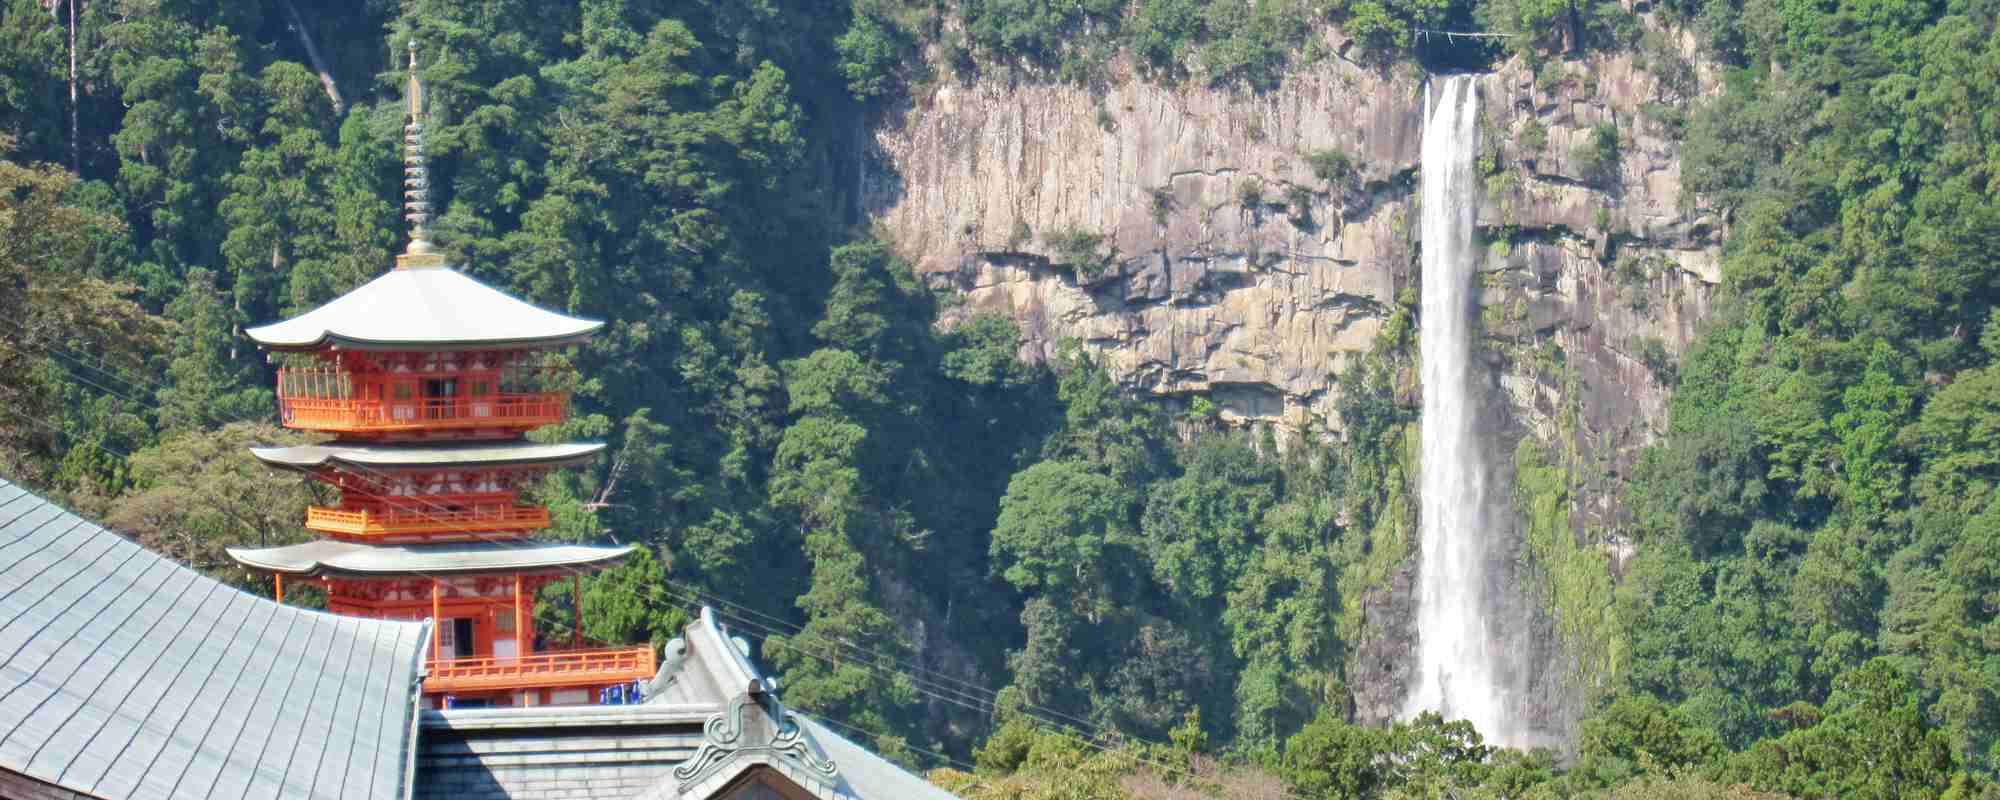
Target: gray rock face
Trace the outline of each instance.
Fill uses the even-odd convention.
[[[1124,80],[1107,89],[985,81],[937,85],[874,130],[875,159],[861,176],[861,203],[932,285],[959,292],[966,302],[952,314],[1004,313],[1021,323],[1027,358],[1046,358],[1065,337],[1082,341],[1126,384],[1166,396],[1204,395],[1237,422],[1337,425],[1334,374],[1371,345],[1398,302],[1411,303],[1417,287],[1415,187],[1425,86],[1408,68],[1378,70],[1330,57],[1295,69],[1279,89],[1260,94]],[[1497,420],[1489,453],[1509,462],[1518,439],[1531,434],[1565,457],[1581,481],[1572,518],[1580,537],[1603,540],[1619,521],[1615,487],[1639,449],[1665,429],[1670,371],[1707,314],[1719,271],[1721,221],[1682,195],[1678,144],[1662,121],[1682,94],[1714,90],[1713,74],[1701,67],[1674,87],[1641,66],[1642,56],[1620,53],[1545,65],[1541,77],[1518,59],[1480,76],[1482,151],[1491,157],[1479,221],[1488,244],[1480,309]],[[1352,665],[1358,717],[1390,714],[1403,682],[1398,653],[1408,648],[1406,574],[1366,603],[1380,653],[1363,648]],[[1346,154],[1353,173],[1330,180],[1314,174],[1312,154]],[[1650,59],[1692,59],[1693,41],[1664,39]]]
[[[934,285],[955,288],[969,301],[961,312],[1002,311],[1023,323],[1029,357],[1046,357],[1061,338],[1075,338],[1102,352],[1114,375],[1159,394],[1214,393],[1226,412],[1239,418],[1295,422],[1305,414],[1330,415],[1333,371],[1374,339],[1402,287],[1413,285],[1413,187],[1424,98],[1423,83],[1401,69],[1383,73],[1331,58],[1301,69],[1278,90],[1258,95],[1126,81],[1098,95],[1082,87],[987,82],[939,85],[877,130],[878,163],[863,176],[862,203]],[[1706,212],[1682,210],[1677,144],[1651,129],[1638,110],[1663,94],[1657,81],[1622,55],[1558,65],[1573,78],[1544,92],[1518,61],[1481,78],[1482,103],[1503,164],[1480,221],[1530,243],[1490,266],[1513,275],[1499,300],[1527,299],[1527,317],[1501,333],[1553,335],[1565,350],[1598,349],[1645,413],[1664,408],[1646,389],[1630,343],[1651,337],[1676,355],[1705,311],[1708,290],[1717,280],[1717,224]],[[1604,121],[1616,122],[1623,138],[1615,182],[1588,183],[1572,152]],[[1054,240],[1068,232],[1093,234],[1109,269],[1081,279]],[[1607,262],[1615,258],[1647,267],[1646,286],[1608,293],[1609,300],[1647,298],[1628,314],[1606,301]],[[1344,153],[1356,177],[1332,183],[1316,177],[1307,156],[1324,150]],[[1542,127],[1547,144],[1537,153],[1523,153],[1518,140],[1531,119]],[[1594,74],[1594,94],[1579,85]]]

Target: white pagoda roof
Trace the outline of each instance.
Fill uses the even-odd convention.
[[[365,468],[413,468],[461,465],[469,467],[494,467],[521,464],[562,466],[588,460],[603,450],[606,445],[596,442],[548,444],[520,441],[494,443],[361,445],[357,444],[331,444],[249,449],[252,455],[269,466],[287,469],[308,470],[335,463]]]
[[[398,268],[318,308],[288,320],[249,329],[245,333],[263,347],[278,350],[312,350],[331,346],[367,350],[440,350],[479,347],[534,347],[557,346],[582,341],[600,328],[603,322],[572,317],[537,307],[484,284],[450,267]]]
[[[503,540],[430,544],[375,544],[336,540],[316,540],[292,545],[269,548],[227,548],[228,556],[245,566],[265,571],[295,575],[389,576],[403,574],[460,574],[531,571],[550,569],[593,569],[609,565],[636,550],[634,545],[612,546],[556,544],[526,540]]]

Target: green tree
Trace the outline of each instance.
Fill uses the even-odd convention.
[[[189,272],[187,285],[167,309],[167,315],[178,322],[178,335],[174,338],[167,374],[170,385],[157,391],[161,429],[174,432],[216,427],[226,423],[267,418],[276,402],[271,391],[259,386],[247,386],[251,372],[232,358],[242,350],[239,341],[241,319],[235,319],[217,290],[212,274],[198,267]]]
[[[998,572],[1017,589],[1038,591],[1074,611],[1096,620],[1110,611],[1108,604],[1122,585],[1131,581],[1136,559],[1132,549],[1137,543],[1131,520],[1135,499],[1129,489],[1112,478],[1095,473],[1072,461],[1043,461],[1012,477],[993,532],[991,549]]]
[[[1930,726],[1907,678],[1889,661],[1877,659],[1841,676],[1819,720],[1775,739],[1763,741],[1738,757],[1730,769],[1731,774],[1758,787],[1804,796],[1832,796],[1854,798],[1894,798],[1940,795],[1950,784],[1955,763],[1946,735]]]
[[[1381,758],[1389,745],[1383,733],[1351,724],[1334,714],[1322,712],[1318,717],[1285,741],[1280,770],[1288,789],[1305,798],[1332,800],[1379,798],[1391,785],[1393,767]]]
[[[585,581],[582,594],[583,635],[593,641],[617,645],[648,643],[657,649],[678,635],[690,621],[683,604],[668,586],[666,570],[648,547],[640,546],[620,564]]]
[[[273,547],[305,541],[308,533],[300,526],[307,506],[315,502],[315,487],[299,476],[270,470],[249,455],[249,447],[305,443],[307,437],[262,423],[235,423],[212,429],[193,429],[173,435],[132,455],[132,489],[112,500],[104,515],[105,524],[154,550],[231,584],[267,595],[272,590],[269,578],[242,569],[225,555],[225,547]]]

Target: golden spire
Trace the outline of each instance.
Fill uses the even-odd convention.
[[[404,253],[397,258],[397,268],[443,266],[443,255],[435,252],[430,239],[429,223],[431,218],[427,161],[423,140],[427,120],[425,92],[417,73],[416,41],[410,40],[409,83],[406,90],[408,120],[405,131],[404,217],[410,224],[410,240]]]

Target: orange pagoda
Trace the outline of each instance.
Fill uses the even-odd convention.
[[[567,395],[532,389],[540,354],[587,339],[603,325],[538,308],[484,285],[452,268],[430,243],[422,86],[416,77],[413,43],[406,138],[405,208],[412,238],[392,271],[327,304],[295,318],[245,331],[259,346],[309,366],[279,371],[277,390],[283,426],[333,435],[323,444],[251,450],[266,465],[299,472],[338,487],[338,505],[309,508],[304,526],[325,538],[286,547],[230,549],[228,555],[248,568],[273,575],[280,602],[287,582],[312,581],[324,588],[331,613],[367,618],[435,620],[423,692],[432,707],[513,706],[592,703],[607,689],[654,677],[656,666],[653,648],[586,648],[580,638],[551,643],[536,634],[533,612],[537,590],[561,580],[580,593],[579,575],[616,564],[633,548],[545,543],[530,537],[551,523],[547,507],[521,504],[517,492],[548,472],[594,460],[602,443],[543,444],[525,440],[526,432],[565,420]]]

